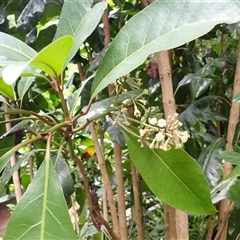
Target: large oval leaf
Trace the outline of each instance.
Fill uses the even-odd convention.
[[[72,226],[67,207],[59,180],[56,172],[50,159],[46,159],[42,164],[37,173],[34,179],[14,211],[10,219],[3,239],[76,239],[76,236]]]
[[[7,34],[6,33],[0,32],[0,51],[1,55],[13,60],[22,61],[27,61],[34,57],[37,53],[36,51],[23,42],[18,39],[11,36]]]
[[[73,38],[70,36],[64,36],[55,41],[46,47],[37,54],[34,58],[27,62],[15,62],[8,66],[4,68],[2,75],[4,80],[7,84],[13,84],[24,70],[27,66],[30,66],[41,70],[53,76],[58,76],[61,72],[62,71],[67,58],[72,48],[73,44]]]
[[[166,152],[159,149],[151,149],[145,145],[142,149],[136,137],[124,130],[124,133],[129,150],[130,156],[136,167],[145,181],[156,196],[166,203],[180,210],[196,214],[211,214],[217,212],[211,201],[209,185],[200,167],[193,158],[191,158],[183,149],[172,149]],[[132,127],[130,131],[136,132],[137,130]]]
[[[96,96],[100,91],[113,81],[131,71],[142,63],[149,55],[158,51],[170,49],[181,45],[203,35],[212,29],[216,24],[223,23],[232,23],[240,20],[240,5],[239,1],[233,0],[226,1],[222,0],[220,1],[204,0],[200,1],[174,0],[156,0],[155,2],[133,17],[128,22],[122,29],[112,43],[106,54],[102,63],[98,70],[92,86],[92,98]]]
[[[82,44],[86,39],[94,30],[99,22],[103,13],[107,6],[106,2],[97,3],[93,8],[91,8],[93,1],[89,0],[65,0],[59,21],[56,36],[58,38],[67,35],[71,35],[74,39],[74,45],[70,54],[66,62],[67,63],[72,59]]]

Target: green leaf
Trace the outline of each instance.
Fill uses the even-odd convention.
[[[59,180],[61,184],[63,190],[64,196],[67,199],[72,195],[75,190],[74,185],[74,183],[72,177],[65,159],[61,156],[57,157],[59,156],[53,155],[55,156],[52,156],[53,163],[57,172]]]
[[[67,104],[70,114],[71,117],[73,117],[80,106],[80,96],[83,94],[81,94],[86,85],[94,76],[94,74],[92,75],[88,78],[85,80],[81,82],[81,86],[72,94],[67,98]]]
[[[96,96],[100,91],[113,81],[131,71],[144,62],[148,55],[159,51],[171,49],[181,45],[209,32],[216,24],[223,23],[232,23],[240,20],[240,9],[239,2],[235,0],[225,1],[210,1],[212,0],[202,1],[157,0],[141,11],[129,20],[125,26],[121,30],[113,41],[107,52],[101,65],[98,70],[92,86],[92,98]]]
[[[166,152],[159,149],[151,149],[145,145],[143,148],[141,148],[137,138],[127,131],[135,132],[139,131],[132,127],[127,130],[123,128],[130,155],[130,156],[136,167],[147,184],[154,194],[164,202],[180,210],[196,214],[212,214],[216,212],[216,210],[212,204],[210,194],[209,186],[200,166],[182,149],[172,149]]]
[[[16,27],[20,34],[24,36],[28,34],[37,24],[40,19],[45,7],[45,1],[41,0],[30,0],[21,13],[17,21],[17,25]]]
[[[73,46],[74,42],[73,38],[72,37],[68,35],[69,36],[64,36],[58,39],[46,47],[35,56],[31,61],[29,65],[30,66],[37,68],[53,76],[58,76],[63,71],[64,65],[69,54]]]
[[[56,172],[50,159],[45,159],[43,162],[31,184],[16,207],[6,229],[3,239],[77,239],[71,223],[65,199],[64,198],[61,186]]]
[[[132,91],[116,96],[99,101],[92,104],[88,112],[84,115],[78,119],[77,123],[80,124],[89,119],[96,116],[100,115],[104,115],[108,113],[110,109],[110,105],[113,104],[116,106],[119,106],[122,102],[123,101],[127,99],[131,99],[136,97],[140,95],[141,94],[143,90],[142,89],[138,89],[133,91]],[[87,107],[84,107],[82,111],[86,111]]]
[[[240,165],[240,153],[231,151],[223,151],[218,154],[218,155],[220,158],[225,160],[231,163],[232,164],[236,165]]]
[[[0,141],[0,172],[2,172],[2,171],[9,161],[12,155],[12,154],[17,150],[13,149],[15,145],[15,136],[13,135],[8,137],[7,137],[1,140]]]
[[[24,119],[26,120],[23,120],[19,122],[15,125],[9,130],[4,133],[4,134],[0,136],[0,140],[17,132],[18,131],[23,129],[30,121],[29,119]]]
[[[35,77],[23,77],[18,81],[17,88],[17,93],[20,99],[22,100],[28,90],[32,84],[35,80]]]
[[[0,49],[1,55],[13,60],[22,61],[27,61],[34,57],[37,54],[36,51],[23,42],[18,39],[11,36],[5,33],[1,32],[0,33]]]
[[[12,167],[11,167],[7,165],[3,172],[2,173],[0,179],[0,194],[2,193],[6,184],[10,179],[13,173],[20,168],[23,163],[28,160],[30,156],[31,156],[36,152],[42,150],[34,150],[30,152],[19,158],[15,165]]]
[[[52,76],[59,76],[63,69],[66,59],[70,52],[73,45],[73,38],[70,36],[65,36],[55,41],[46,47],[36,55],[33,59],[28,62],[16,62],[4,68],[3,73],[3,78],[5,82],[9,84],[13,84],[24,70],[27,66],[30,66],[41,70],[51,75]]]
[[[0,94],[6,97],[11,99],[15,99],[16,98],[15,96],[15,92],[13,86],[11,86],[5,83],[1,77],[0,79]]]
[[[192,99],[198,98],[199,96],[207,90],[213,81],[213,79],[209,77],[205,77],[197,74],[188,74],[186,77],[190,78],[190,87]]]
[[[57,38],[67,35],[71,35],[74,39],[74,45],[67,59],[66,64],[72,59],[82,44],[86,39],[94,30],[99,22],[103,13],[107,6],[107,2],[103,2],[95,4],[91,10],[92,2],[94,1],[88,0],[66,0],[64,3],[63,8],[61,13],[57,30],[56,37]]]
[[[108,45],[101,50],[101,51],[93,61],[87,71],[85,75],[85,78],[88,78],[94,74],[94,77],[97,69],[101,63],[103,58],[106,53],[106,52],[109,47],[109,45]],[[90,81],[88,81],[88,82],[83,89],[81,96],[81,105],[82,107],[87,106],[90,100],[91,96],[91,90],[93,79]]]
[[[219,153],[223,144],[222,143],[220,139],[215,140],[217,141],[212,142],[209,146],[205,146],[202,150],[200,155],[198,159],[198,162],[203,169],[203,171],[205,175],[212,187],[216,186],[220,180],[222,176],[222,161],[217,154]]]
[[[207,96],[193,102],[187,109],[180,114],[178,118],[180,122],[182,122],[184,126],[189,127],[193,126],[200,118],[203,118],[203,112],[212,104],[213,104],[216,98],[215,96]]]

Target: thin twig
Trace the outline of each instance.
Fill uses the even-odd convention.
[[[119,144],[115,143],[114,144],[114,150],[115,168],[117,188],[118,204],[119,225],[120,229],[121,239],[128,239],[127,227],[126,214],[125,200],[124,189],[124,185],[122,167],[123,169],[122,162],[122,158],[121,147]]]
[[[18,171],[15,171],[12,176],[13,180],[14,187],[15,191],[16,201],[18,203],[22,196],[22,192],[19,173]],[[10,162],[12,168],[16,163],[17,161],[17,157],[15,152],[14,152],[10,159]],[[11,123],[9,122],[5,124],[6,128],[6,131],[10,131],[12,127]],[[4,106],[4,111],[7,112],[9,107],[8,104],[4,103],[3,102]],[[9,114],[5,114],[5,119],[7,122],[10,118],[10,116]],[[8,99],[5,100],[8,102]]]
[[[134,200],[134,204],[136,216],[137,234],[139,240],[144,240],[144,230],[143,221],[142,206],[140,198],[139,186],[140,184],[139,177],[135,166],[133,162],[131,160],[131,166],[132,180],[133,194]],[[128,108],[128,113],[131,120],[129,120],[130,125],[134,124],[133,123],[134,111],[133,107],[129,107],[131,108]]]
[[[239,119],[240,103],[238,102],[233,102],[230,111],[228,126],[227,139],[226,150],[230,151],[234,150],[232,148],[232,143],[235,132],[236,124],[238,123]],[[228,210],[230,205],[230,201],[228,199],[224,199],[220,202],[219,213],[219,218],[218,229],[223,229],[219,238],[220,239],[226,239],[227,235],[228,218],[227,220],[226,218],[226,222],[222,220],[225,218],[225,213],[229,211]],[[240,76],[240,34],[239,32],[238,39],[238,55],[234,81],[233,92],[233,96],[240,92],[240,80],[239,82]],[[232,170],[232,164],[226,161],[224,162],[223,179],[227,177]],[[224,228],[221,226],[224,225]]]
[[[79,62],[78,61],[77,65],[80,78],[81,81],[85,80],[84,79],[85,74],[81,63]]]
[[[90,124],[90,129],[96,152],[99,165],[102,177],[104,182],[102,183],[104,184],[107,196],[111,214],[112,218],[113,226],[113,230],[117,237],[120,238],[119,223],[114,199],[110,181],[109,178],[106,168],[104,156],[103,157],[102,151],[99,144],[95,128],[94,129],[94,124],[92,121]]]
[[[212,240],[212,236],[214,228],[215,218],[215,214],[214,214],[210,216],[208,230],[206,238],[206,240]]]
[[[117,236],[116,235],[109,225],[104,219],[101,215],[97,214],[94,210],[94,206],[93,205],[90,191],[90,187],[89,185],[87,173],[80,159],[76,156],[74,156],[73,160],[77,165],[81,173],[84,180],[84,188],[86,193],[88,205],[89,210],[91,213],[95,218],[97,220],[103,225],[105,226],[111,236],[116,240],[120,240],[121,239]]]
[[[136,168],[132,161],[131,162],[132,182],[133,186],[134,203],[136,214],[136,222],[137,228],[138,240],[144,240],[144,234],[143,221],[142,208],[140,200],[139,186]]]
[[[105,188],[103,191],[102,197],[103,213],[103,217],[106,221],[107,223],[108,221],[108,213],[107,198]],[[99,129],[100,141],[100,145],[102,152],[103,156],[105,151],[104,144],[104,133],[102,128],[100,125]]]

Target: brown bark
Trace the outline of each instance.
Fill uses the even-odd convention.
[[[119,144],[115,143],[114,144],[114,156],[115,160],[116,176],[117,190],[118,206],[119,224],[121,239],[126,240],[128,239],[127,227],[126,216],[125,197],[124,192],[124,185],[122,167],[122,156],[121,147]]]
[[[135,166],[133,162],[131,160],[131,164],[132,182],[133,187],[134,205],[136,217],[136,221],[137,231],[138,240],[144,240],[144,231],[143,220],[142,207],[141,202],[139,189],[140,187],[140,182],[138,174]],[[132,118],[134,117],[134,111],[133,107],[131,107],[128,109],[129,117]],[[132,125],[132,121],[130,119],[129,123]]]
[[[239,117],[240,103],[238,102],[233,102],[231,107],[229,119],[227,138],[226,150],[230,151],[234,150],[232,148],[232,143],[235,131],[236,125],[238,123]],[[222,240],[226,239],[227,235],[228,222],[228,218],[226,217],[229,214],[230,202],[228,199],[225,199],[221,201],[219,211],[219,221],[218,226],[220,230],[222,227],[222,230],[221,235],[216,239]],[[240,33],[238,37],[239,38],[238,43],[238,54],[237,63],[234,81],[233,92],[233,96],[240,92]],[[228,175],[232,170],[232,165],[228,162],[225,161],[224,165],[223,178],[226,178]],[[221,226],[224,225],[224,228]]]
[[[214,229],[215,215],[216,214],[214,214],[210,216],[210,221],[209,219],[210,222],[209,223],[207,235],[206,240],[211,240],[212,238],[213,231]]]
[[[144,240],[144,236],[143,221],[142,208],[140,200],[139,185],[138,180],[137,173],[135,165],[134,165],[132,161],[131,164],[132,180],[133,184],[134,204],[136,216],[136,218],[137,232],[138,240]]]
[[[171,51],[162,51],[157,53],[157,60],[158,66],[161,85],[162,91],[162,99],[165,116],[166,120],[168,116],[173,116],[176,111],[175,98],[174,100],[172,81],[172,70],[170,57]],[[181,211],[171,207],[172,206],[165,205],[164,210],[165,217],[164,218],[166,226],[165,233],[165,240],[173,239],[177,239],[181,240],[184,239],[188,239],[188,218],[187,213]]]

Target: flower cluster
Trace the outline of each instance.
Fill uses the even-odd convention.
[[[157,149],[159,148],[165,151],[167,151],[171,149],[171,145],[175,146],[175,148],[181,148],[183,145],[188,139],[190,137],[187,131],[180,131],[179,129],[182,125],[182,124],[177,118],[178,114],[176,113],[172,116],[168,116],[168,120],[153,118],[149,119],[149,124],[145,126],[145,127],[139,130],[139,140],[137,141],[141,142],[141,147],[144,147],[143,143],[147,141],[148,143],[152,138],[153,135],[154,137],[149,146],[152,149]]]

